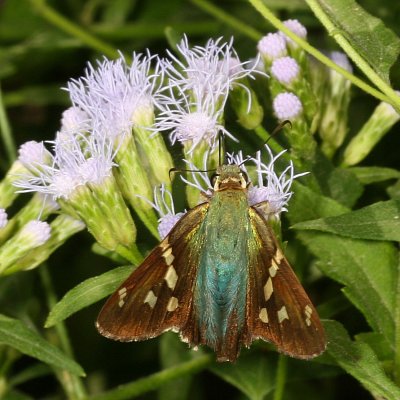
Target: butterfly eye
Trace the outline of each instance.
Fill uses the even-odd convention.
[[[217,173],[213,173],[211,177],[211,182],[212,186],[214,186],[218,177],[219,177],[219,174]]]

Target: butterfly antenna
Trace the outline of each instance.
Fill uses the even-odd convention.
[[[274,128],[274,129],[272,133],[271,133],[269,137],[264,143],[264,145],[268,143],[268,141],[281,131],[286,125],[289,125],[291,130],[292,128],[292,124],[290,120],[285,120],[281,122]]]
[[[219,166],[223,165],[226,161],[225,142],[225,134],[224,136],[223,132],[219,132]]]

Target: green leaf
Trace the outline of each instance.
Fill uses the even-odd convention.
[[[272,391],[275,385],[276,365],[276,357],[270,354],[267,356],[262,356],[256,353],[249,353],[241,356],[235,364],[224,363],[210,368],[212,372],[220,377],[240,390],[251,400],[262,400],[268,393]]]
[[[395,184],[387,188],[387,192],[391,199],[400,200],[400,180],[398,180]]]
[[[198,357],[198,352],[188,351],[188,347],[187,344],[182,342],[177,334],[173,332],[165,332],[160,339],[160,356],[162,369],[170,368],[192,359]],[[189,398],[189,391],[193,378],[191,374],[177,379],[172,382],[168,382],[159,390],[158,397],[159,400],[184,400]]]
[[[342,291],[349,299],[364,315],[371,327],[377,332],[381,332],[389,345],[393,348],[394,336],[394,296],[396,284],[396,274],[397,256],[394,247],[389,243],[370,241],[364,241],[338,237],[333,234],[304,232],[298,235],[300,239],[318,259],[316,266],[329,277],[346,286]]]
[[[344,206],[351,208],[362,194],[364,189],[362,185],[353,172],[349,169],[335,168],[331,161],[326,158],[319,150],[316,155],[315,162],[312,171],[313,176],[316,178],[321,189],[323,195],[331,198]]]
[[[46,321],[45,326],[47,328],[53,326],[78,311],[100,300],[115,291],[124,279],[126,279],[133,269],[133,266],[121,266],[123,267],[116,268],[101,275],[87,279],[69,291],[65,295],[52,309]]]
[[[354,167],[348,169],[354,174],[362,184],[368,184],[385,181],[391,179],[395,179],[393,178],[400,179],[400,171],[391,168],[379,167]]]
[[[293,185],[294,193],[289,205],[289,211],[287,215],[291,223],[293,224],[305,221],[316,219],[322,216],[324,217],[340,215],[349,211],[350,209],[340,204],[336,201],[328,197],[315,193],[307,187],[295,181]]]
[[[400,390],[388,377],[385,373],[376,355],[366,343],[352,341],[343,326],[337,322],[333,321],[325,321],[324,325],[328,339],[328,347],[327,351],[345,371],[350,374],[360,382],[372,393],[375,398],[379,397],[388,400],[395,400],[400,398]]]
[[[338,235],[361,239],[395,241],[400,241],[400,201],[392,200],[384,202],[379,202],[356,211],[343,214],[339,216],[325,218],[308,221],[296,224],[291,228],[306,230],[316,230],[326,232],[334,233]]]
[[[55,367],[66,370],[77,375],[84,376],[85,374],[81,366],[67,356],[58,348],[45,340],[36,332],[29,328],[20,321],[0,314],[0,343],[13,347],[22,353],[26,354]]]
[[[396,250],[392,244],[386,242],[366,241],[341,237],[328,233],[302,231],[296,235],[317,259],[316,265],[329,277],[346,286],[343,291],[346,296],[364,315],[370,325],[376,332],[380,332],[393,350],[394,342],[394,296],[396,292],[397,260]],[[288,217],[292,223],[306,220],[342,214],[349,210],[331,199],[317,194],[302,185],[298,184],[295,187],[295,192],[289,208]]]
[[[368,332],[364,333],[356,334],[355,338],[357,342],[363,342],[368,344],[377,356],[380,361],[387,361],[391,362],[393,358],[393,352],[386,342],[381,334],[373,332]]]
[[[398,58],[400,51],[400,41],[396,34],[385,26],[381,20],[371,15],[367,12],[357,3],[353,0],[319,0],[320,5],[328,15],[337,28],[360,54],[366,60],[379,76],[389,84],[389,72],[391,67]]]

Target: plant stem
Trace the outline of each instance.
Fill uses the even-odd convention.
[[[400,386],[400,272],[398,272],[397,281],[397,288],[395,296],[395,314],[394,318],[395,322],[395,329],[394,352],[394,379],[397,385]],[[399,261],[398,271],[400,271],[400,256]]]
[[[120,400],[131,399],[140,395],[157,389],[164,384],[173,380],[184,376],[193,374],[202,370],[209,366],[213,361],[213,355],[204,355],[195,359],[161,371],[127,384],[122,385],[115,389],[99,395],[91,396],[89,400]]]
[[[15,145],[10,126],[8,120],[3,100],[2,91],[0,86],[0,130],[5,149],[9,163],[10,165],[16,158],[16,149]]]
[[[66,33],[78,39],[83,43],[110,58],[118,58],[120,55],[114,47],[107,43],[99,39],[84,29],[70,21],[46,3],[46,0],[30,0],[35,9],[42,17],[55,26]]]
[[[129,247],[129,249],[124,246],[120,245],[115,249],[115,252],[136,266],[140,265],[143,260],[143,257],[136,245],[135,243],[130,249]]]
[[[278,364],[276,376],[276,384],[274,393],[273,400],[281,400],[283,399],[284,389],[286,383],[287,373],[287,357],[282,355],[279,355],[278,362]]]
[[[400,108],[400,102],[399,97],[395,92],[374,70],[359,54],[350,43],[337,28],[320,6],[316,0],[306,0],[306,2],[311,9],[327,30],[329,34],[333,37],[351,59],[369,79],[377,87],[391,100],[392,105],[399,110]]]
[[[250,26],[244,23],[240,20],[225,12],[225,11],[206,0],[191,0],[194,4],[217,19],[230,26],[235,30],[240,32],[244,34],[250,38],[257,41],[261,39],[262,33],[258,31]]]
[[[380,84],[376,85],[386,93],[384,94],[377,90],[346,70],[340,67],[330,59],[308,43],[307,41],[299,37],[287,28],[265,5],[261,0],[249,0],[252,5],[275,27],[281,31],[299,45],[302,49],[310,54],[322,63],[341,74],[359,88],[380,100],[391,104],[398,109],[400,109],[400,99],[388,85],[379,78]],[[375,81],[369,70],[367,71],[363,70],[363,71],[371,81]],[[361,57],[355,52],[357,59]],[[334,33],[330,33],[335,36],[338,33]],[[351,47],[350,44],[347,45]]]
[[[74,400],[85,398],[86,392],[80,377],[77,376],[65,370],[56,370],[56,374],[65,392],[69,396],[67,397]],[[52,309],[57,302],[57,299],[53,287],[48,269],[46,264],[42,264],[39,268],[39,273],[44,290],[46,294],[49,309]],[[73,352],[64,322],[58,322],[54,327],[62,349],[69,356],[73,359]]]

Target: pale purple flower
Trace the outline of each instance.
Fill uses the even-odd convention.
[[[262,58],[267,60],[272,61],[277,58],[283,57],[287,55],[286,41],[282,36],[277,33],[269,33],[261,39],[258,43],[257,48]]]
[[[42,245],[50,238],[51,230],[50,225],[46,222],[35,220],[31,220],[27,224],[23,226],[19,234],[21,239],[22,240],[26,240],[29,244],[31,248],[34,248]]]
[[[279,120],[292,119],[298,117],[301,113],[303,109],[302,104],[300,100],[295,94],[288,92],[278,94],[273,101],[273,109],[276,116]]]
[[[119,59],[112,61],[105,59],[95,67],[89,64],[84,77],[68,82],[68,90],[73,104],[88,115],[92,124],[96,129],[92,134],[108,135],[112,139],[118,138],[129,133],[134,125],[141,125],[143,120],[153,116],[154,104],[154,93],[158,88],[161,72],[156,56],[138,54],[134,53],[132,63],[128,64],[122,55]],[[153,61],[155,70],[151,70]]]
[[[5,209],[4,208],[0,208],[0,229],[4,228],[7,225],[8,221],[8,215]]]
[[[172,195],[170,191],[166,189],[164,184],[159,187],[155,187],[153,197],[155,202],[150,202],[149,200],[144,198],[144,200],[148,202],[156,210],[160,217],[158,221],[159,222],[158,229],[159,234],[161,239],[165,238],[180,219],[186,214],[186,210],[183,212],[175,213],[175,209]]]
[[[274,60],[271,67],[271,72],[274,77],[281,83],[286,85],[291,83],[297,79],[300,73],[300,68],[297,62],[294,58],[286,56],[288,57],[282,57]]]
[[[62,113],[61,124],[61,132],[85,132],[89,130],[91,125],[90,122],[90,118],[87,112],[75,106],[72,106],[66,110]]]
[[[294,19],[290,19],[283,22],[283,24],[291,31],[299,37],[303,39],[307,39],[307,31],[306,29],[298,20]],[[282,32],[280,30],[279,34],[287,41],[288,45],[293,47],[297,47],[297,44],[291,39]]]
[[[215,147],[220,132],[233,139],[235,138],[223,127],[223,118],[224,108],[230,91],[237,85],[248,91],[248,88],[239,81],[246,77],[254,78],[253,73],[256,67],[248,68],[250,61],[241,62],[232,46],[232,40],[228,43],[222,41],[222,37],[216,40],[209,40],[204,47],[200,46],[189,47],[186,36],[177,47],[183,60],[169,53],[170,59],[162,59],[162,67],[167,78],[167,85],[156,96],[156,102],[159,112],[156,118],[155,131],[169,131],[172,144],[177,141],[189,143],[189,154],[200,142],[205,141],[211,148]],[[248,98],[250,103],[250,92]]]
[[[334,63],[351,73],[353,72],[353,68],[346,54],[342,52],[337,51],[333,51],[329,53],[329,57]]]
[[[294,169],[292,161],[279,176],[275,171],[275,162],[287,151],[285,150],[274,156],[268,146],[265,145],[270,160],[268,164],[263,163],[261,159],[261,152],[258,151],[255,158],[251,158],[251,161],[256,165],[257,179],[258,180],[257,184],[249,188],[248,194],[249,204],[252,205],[267,201],[269,204],[269,212],[274,215],[278,216],[283,211],[287,211],[286,205],[287,205],[293,193],[290,190],[292,183],[297,178],[305,175],[309,173],[294,174]]]
[[[65,136],[59,134],[53,143],[54,156],[49,152],[46,153],[51,157],[51,163],[43,163],[35,162],[26,166],[32,172],[28,175],[21,175],[20,179],[13,184],[20,188],[20,192],[37,192],[49,195],[55,200],[59,198],[68,199],[79,186],[90,184],[97,184],[107,177],[111,176],[113,164],[113,155],[112,142],[106,137],[98,135],[92,135],[88,137],[82,134],[78,134]]]
[[[29,141],[21,145],[18,151],[19,160],[26,168],[35,170],[42,165],[50,165],[53,160],[51,153],[46,149],[43,142]]]

